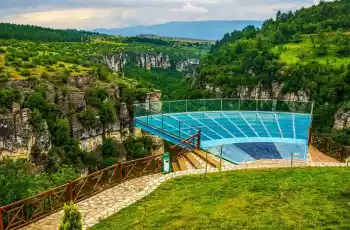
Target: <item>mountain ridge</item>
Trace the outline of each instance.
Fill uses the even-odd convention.
[[[227,33],[231,32],[235,30],[241,30],[248,25],[252,25],[256,27],[261,27],[263,21],[251,20],[210,20],[206,21],[175,21],[162,24],[148,25],[150,26],[141,25],[129,27],[119,28],[113,28],[109,29],[105,28],[98,28],[91,31],[96,32],[113,35],[130,36],[136,36],[142,34],[151,34],[160,36],[171,37],[179,37],[193,39],[210,40],[214,41],[220,39]]]

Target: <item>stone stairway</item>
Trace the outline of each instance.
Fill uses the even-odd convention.
[[[177,159],[173,160],[172,165],[173,171],[175,172],[180,171],[184,171],[192,169],[205,169],[203,168],[212,169],[220,169],[220,165],[222,167],[228,166],[232,166],[233,164],[217,157],[213,155],[202,150],[198,150],[196,149],[187,153]]]

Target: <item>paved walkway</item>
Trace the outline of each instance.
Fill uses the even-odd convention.
[[[309,146],[309,155],[312,161],[317,162],[330,162],[339,163],[340,161],[325,154],[321,152],[314,147],[313,146]]]
[[[191,170],[177,172],[166,175],[158,174],[146,176],[140,178],[134,179],[116,186],[98,194],[90,198],[78,203],[79,208],[82,214],[84,224],[83,229],[93,226],[101,220],[136,202],[156,189],[160,184],[169,179],[181,176],[193,174],[204,174],[206,170],[204,169],[189,169]],[[225,162],[222,171],[241,170],[259,168],[275,168],[290,167],[291,163],[290,160],[259,160],[261,161],[247,162],[239,165],[235,165]],[[57,230],[64,211],[60,211],[51,215],[28,226],[22,229],[29,230]],[[294,161],[293,165],[296,167],[323,166],[344,166],[347,164],[322,162],[320,163],[300,161]],[[212,167],[207,169],[208,172],[217,172],[218,170]]]

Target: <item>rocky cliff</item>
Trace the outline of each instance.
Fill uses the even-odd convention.
[[[89,151],[98,148],[102,143],[102,134],[104,133],[115,140],[120,141],[129,135],[132,122],[132,117],[125,102],[116,103],[115,108],[116,119],[112,124],[106,124],[104,127],[100,122],[93,127],[85,127],[78,117],[77,114],[89,105],[86,97],[86,93],[89,88],[98,86],[107,89],[109,100],[120,101],[121,97],[121,90],[119,86],[111,83],[103,85],[95,76],[83,75],[85,76],[70,76],[68,79],[68,87],[56,87],[54,83],[47,82],[42,85],[28,81],[11,81],[2,87],[15,88],[22,92],[21,104],[13,104],[12,108],[5,113],[0,114],[0,159],[6,156],[15,157],[29,157],[35,145],[36,151],[47,152],[51,147],[50,134],[46,122],[43,123],[44,130],[37,134],[30,125],[30,115],[32,111],[24,106],[24,97],[29,94],[37,87],[44,88],[45,98],[48,103],[55,104],[62,116],[66,118],[69,122],[72,136],[80,141],[82,149]],[[155,92],[149,92],[145,97],[147,101],[153,101],[160,100],[161,95],[159,90]]]
[[[350,111],[349,109],[345,109],[341,108],[336,113],[334,117],[334,123],[333,128],[337,130],[341,130],[346,128],[350,128]]]
[[[283,93],[283,83],[273,82],[270,87],[263,86],[261,83],[255,86],[239,86],[232,91],[230,97],[232,98],[255,99],[275,99],[286,100],[301,101],[305,102],[310,100],[307,92],[300,90],[297,92],[293,92]],[[215,87],[207,84],[206,89],[211,91],[217,93],[218,97],[222,97],[222,91],[219,87]]]
[[[183,71],[190,72],[199,65],[199,58],[197,57],[191,58],[175,59],[164,53],[160,52],[151,53],[129,52],[123,52],[121,53],[105,55],[103,58],[103,61],[112,71],[122,73],[126,64],[134,64],[139,67],[147,69],[158,68],[165,69],[172,68],[178,71]]]

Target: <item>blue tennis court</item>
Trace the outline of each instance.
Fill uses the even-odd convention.
[[[201,132],[201,148],[207,150],[213,154],[220,155],[231,162],[238,163],[246,161],[252,161],[260,159],[285,159],[290,158],[291,153],[298,153],[294,158],[301,159],[306,159],[307,151],[308,129],[311,122],[311,114],[305,113],[265,111],[195,111],[197,112],[185,111],[187,112],[163,113],[148,113],[147,116],[135,116],[136,126],[140,127],[153,134],[157,135],[174,143],[179,141],[173,138],[185,139],[194,135],[200,130]]]

